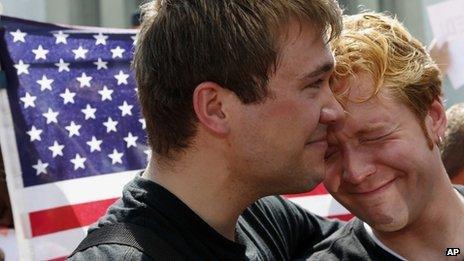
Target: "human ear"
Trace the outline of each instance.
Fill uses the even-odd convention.
[[[431,137],[434,142],[438,144],[439,144],[444,134],[446,128],[447,120],[446,116],[446,112],[440,99],[435,99],[429,107],[427,117],[429,118],[429,122],[428,126],[431,132]]]
[[[196,86],[193,95],[193,105],[195,113],[201,125],[211,133],[214,135],[222,136],[228,133],[229,129],[229,125],[228,120],[224,111],[223,105],[226,93],[225,89],[221,86],[214,82],[203,82]]]

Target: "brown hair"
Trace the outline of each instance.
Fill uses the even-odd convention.
[[[424,120],[430,106],[434,100],[439,99],[442,94],[442,84],[440,71],[423,46],[417,39],[413,37],[399,21],[384,14],[370,12],[344,17],[343,22],[344,28],[339,38],[332,42],[336,63],[334,77],[335,83],[351,76],[355,77],[356,72],[367,72],[372,76],[374,84],[374,91],[367,99],[371,98],[378,94],[381,88],[386,88],[392,96],[409,107],[417,115],[430,147],[432,147],[433,143],[426,131]],[[349,90],[345,88],[336,95],[342,99],[348,94]]]
[[[448,174],[450,178],[458,174],[462,170],[464,169],[464,103],[460,103],[453,106],[448,109],[446,113],[448,121],[446,130],[441,149],[441,154],[444,165]]]
[[[278,39],[287,22],[294,18],[302,22],[311,22],[321,34],[330,33],[330,39],[338,35],[341,29],[341,12],[336,0],[162,0],[148,3],[142,7],[143,21],[135,51],[134,66],[142,111],[147,123],[148,139],[155,154],[169,157],[171,150],[179,151],[188,146],[195,133],[197,120],[193,109],[192,96],[196,85],[206,81],[212,81],[234,92],[244,104],[260,102],[267,96],[267,83],[269,74],[275,69],[278,58]]]

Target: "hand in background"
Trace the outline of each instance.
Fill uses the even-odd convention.
[[[433,39],[429,46],[428,50],[430,55],[434,61],[435,61],[443,75],[445,75],[446,74],[449,67],[451,61],[450,58],[448,46],[448,42],[446,42],[439,44],[438,43],[435,38]]]

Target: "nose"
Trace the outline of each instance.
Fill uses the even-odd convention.
[[[322,107],[321,113],[320,120],[322,124],[325,124],[335,126],[342,126],[343,124],[345,114],[343,109],[339,102],[335,99],[335,97],[330,89],[331,88],[327,88],[328,93],[327,94],[327,101],[326,106]]]
[[[342,159],[343,163],[343,171],[342,176],[343,180],[350,183],[355,185],[360,183],[368,177],[376,172],[376,167],[371,161],[369,155],[361,152],[354,148],[344,148]]]

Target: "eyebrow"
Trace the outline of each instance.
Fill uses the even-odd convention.
[[[301,80],[305,79],[306,78],[312,78],[316,76],[318,76],[324,73],[331,71],[334,67],[334,62],[332,61],[330,62],[328,62],[318,67],[318,68],[302,77]]]
[[[387,128],[391,126],[381,123],[375,123],[370,125],[369,125],[362,129],[356,132],[356,134],[360,136],[377,131],[381,131],[385,130],[392,131],[396,129],[397,129],[398,126],[396,124],[394,127],[390,128]]]

